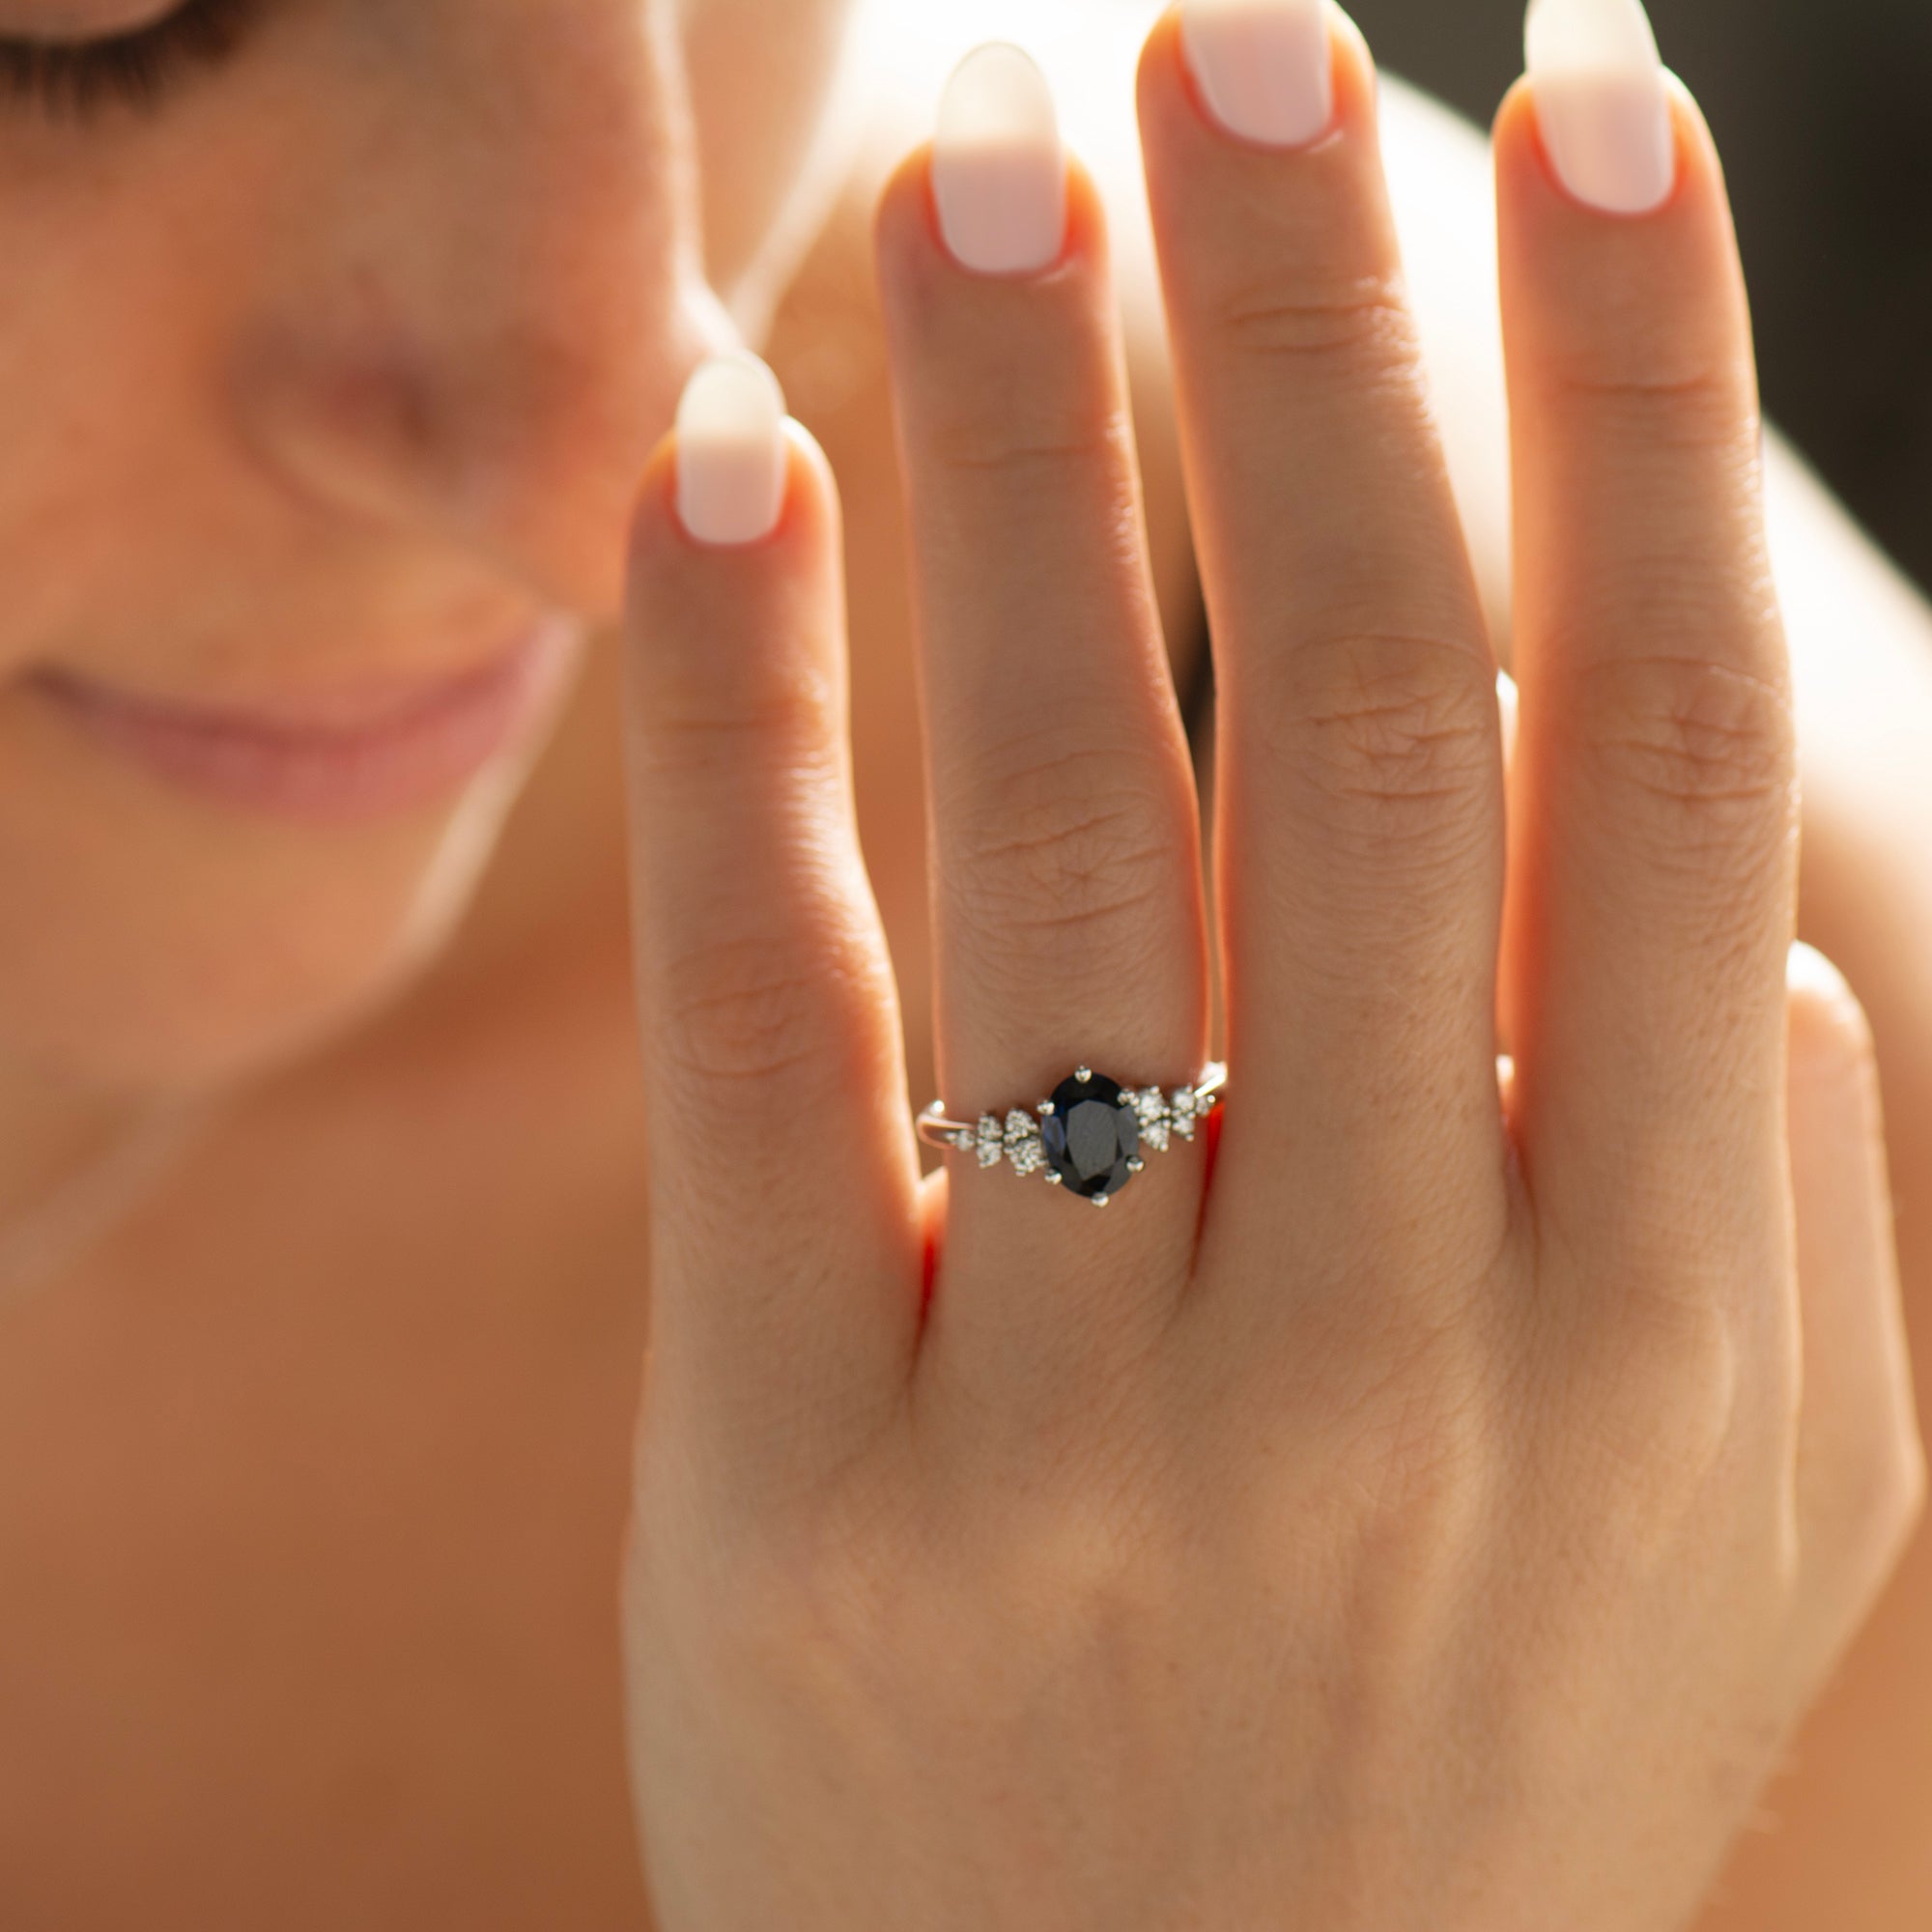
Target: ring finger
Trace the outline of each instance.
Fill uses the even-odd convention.
[[[1493,1009],[1503,875],[1503,787],[1494,667],[1406,300],[1379,152],[1374,69],[1359,33],[1324,0],[1189,0],[1153,29],[1141,61],[1141,127],[1173,348],[1190,501],[1214,639],[1220,725],[1216,858],[1228,976],[1229,1053],[1236,1073],[1211,1240],[1342,1247],[1382,1217],[1397,1187],[1457,1204],[1479,1253],[1493,1252],[1504,1208]]]
[[[877,240],[909,502],[931,833],[938,1062],[948,1111],[962,1122],[1033,1104],[1083,1064],[1133,1087],[1192,1080],[1208,1047],[1208,958],[1194,776],[1156,613],[1102,213],[1090,177],[1063,151],[1044,77],[1018,49],[995,44],[967,58],[949,86],[935,144],[903,164],[882,199]],[[976,1170],[972,1156],[952,1153],[945,1249],[926,1345],[964,1373],[998,1373],[1006,1401],[1030,1381],[1050,1392],[1080,1360],[1133,1347],[1183,1281],[1198,1217],[1201,1151],[1176,1142],[1109,1214],[1088,1212],[1066,1190]],[[1139,1308],[1122,1306],[1127,1282],[1148,1284]]]

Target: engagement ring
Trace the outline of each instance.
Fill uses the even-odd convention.
[[[1211,1062],[1193,1084],[1163,1091],[1160,1087],[1129,1088],[1084,1065],[1031,1110],[1016,1106],[1003,1116],[988,1112],[975,1123],[947,1119],[943,1102],[936,1100],[918,1120],[918,1133],[928,1143],[974,1154],[983,1169],[1005,1162],[1021,1178],[1037,1175],[1103,1208],[1145,1165],[1142,1150],[1166,1151],[1175,1136],[1190,1141],[1227,1085],[1227,1065]]]

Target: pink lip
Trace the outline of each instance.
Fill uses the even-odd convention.
[[[310,823],[352,823],[375,819],[445,798],[533,734],[575,654],[579,632],[570,624],[542,625],[494,661],[439,682],[219,705],[202,705],[142,695],[57,669],[39,673],[33,686],[90,736],[168,781],[219,803]]]

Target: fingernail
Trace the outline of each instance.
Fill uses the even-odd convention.
[[[1787,982],[1790,990],[1805,992],[1825,1002],[1844,1007],[1856,1007],[1856,998],[1842,971],[1825,955],[1807,943],[1796,941],[1789,950]]]
[[[767,364],[746,351],[706,360],[689,379],[677,412],[677,502],[680,519],[692,538],[712,545],[735,546],[755,543],[772,533],[782,512],[787,477],[784,395]]]
[[[986,274],[1027,274],[1048,268],[1063,251],[1066,222],[1065,161],[1055,104],[1044,75],[1033,60],[1017,46],[994,42],[972,51],[955,70],[941,100],[932,156],[932,184],[943,238],[955,259],[968,270]]]
[[[1299,148],[1325,132],[1333,117],[1333,82],[1325,0],[1184,0],[1181,16],[1182,47],[1193,74],[1215,118],[1236,136],[1267,146]]]
[[[1526,58],[1544,145],[1559,178],[1574,197],[1602,212],[1623,214],[1648,213],[1668,198],[1675,182],[1675,150],[1669,104],[1654,33],[1640,0],[1530,0],[1525,25]]]

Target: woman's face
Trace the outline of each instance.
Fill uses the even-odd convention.
[[[703,257],[752,245],[814,128],[839,0],[0,0],[0,1063],[121,1086],[219,1078],[287,1050],[391,987],[447,933],[571,677],[586,630],[615,611],[632,484],[692,362],[720,337]],[[700,235],[695,159],[701,147],[719,217]],[[63,43],[142,33],[90,57]]]

